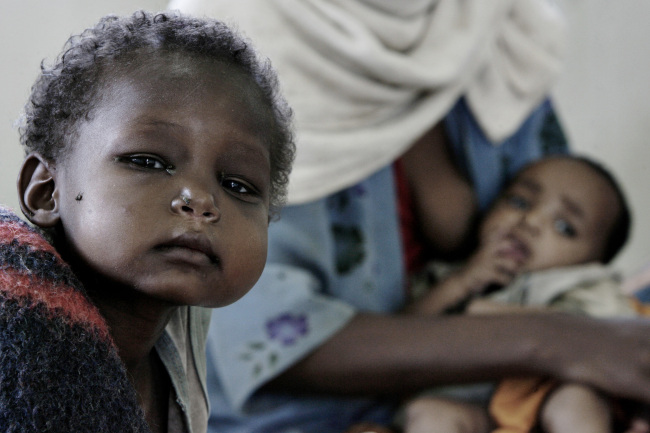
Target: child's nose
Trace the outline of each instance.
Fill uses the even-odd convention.
[[[184,189],[179,195],[172,200],[171,206],[173,211],[181,215],[193,218],[203,219],[207,222],[215,222],[220,221],[221,213],[216,203],[214,198],[211,194],[192,191]]]

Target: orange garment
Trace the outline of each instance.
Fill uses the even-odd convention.
[[[490,402],[489,412],[498,427],[492,433],[528,433],[537,423],[539,410],[549,393],[557,385],[557,381],[545,378],[531,378],[504,379],[499,383]]]
[[[635,298],[631,298],[633,307],[641,316],[650,317],[650,304],[641,302],[637,299]]]

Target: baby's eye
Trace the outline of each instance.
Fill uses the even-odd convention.
[[[161,159],[161,158],[150,155],[130,155],[126,156],[117,157],[117,161],[129,163],[143,168],[154,170],[166,170],[174,167],[172,167]]]
[[[519,195],[511,195],[506,197],[506,203],[511,207],[518,209],[524,210],[529,208],[530,206],[529,201],[523,197]]]
[[[573,238],[578,234],[574,226],[566,220],[560,218],[554,221],[554,227],[557,232],[564,237]]]

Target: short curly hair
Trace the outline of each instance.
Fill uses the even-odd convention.
[[[41,63],[41,73],[34,84],[19,131],[21,143],[27,153],[38,152],[49,161],[56,161],[74,141],[66,137],[74,136],[76,124],[89,116],[102,86],[101,74],[112,64],[140,52],[179,52],[228,62],[237,66],[258,85],[262,101],[268,106],[272,119],[272,129],[265,137],[270,147],[271,165],[271,184],[270,213],[275,216],[286,200],[289,175],[295,152],[295,146],[292,128],[292,111],[280,92],[277,77],[269,60],[258,55],[251,43],[221,21],[187,16],[177,12],[154,13],[138,11],[128,17],[106,16],[96,25],[68,39],[62,52],[50,67]]]

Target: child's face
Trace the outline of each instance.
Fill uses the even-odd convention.
[[[582,162],[567,159],[555,158],[537,163],[519,174],[511,186],[502,194],[484,220],[480,232],[480,240],[484,243],[492,240],[507,239],[506,248],[501,252],[522,264],[522,271],[534,271],[554,267],[574,265],[600,260],[603,255],[607,239],[619,210],[618,200],[612,187],[599,174]]]
[[[146,295],[176,304],[223,306],[235,301],[246,293],[258,279],[266,260],[270,185],[270,163],[268,146],[264,140],[270,119],[248,77],[231,65],[214,61],[190,59],[181,55],[168,55],[150,60],[145,66],[125,73],[114,72],[102,90],[100,101],[87,120],[81,122],[70,152],[55,166],[62,230],[74,252],[92,269],[105,278],[132,287]]]

